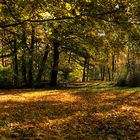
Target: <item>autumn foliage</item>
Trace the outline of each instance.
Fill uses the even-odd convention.
[[[98,86],[85,87],[79,89],[57,90],[14,90],[0,91],[0,138],[7,139],[13,138],[14,139],[47,139],[52,140],[57,139],[62,140],[66,139],[83,140],[108,140],[129,139],[136,140],[140,139],[140,92],[139,88],[133,88],[129,89],[125,88],[120,89],[115,87],[100,85]]]

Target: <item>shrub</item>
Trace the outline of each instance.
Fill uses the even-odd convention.
[[[133,87],[140,87],[140,72],[137,71],[133,73],[130,73],[127,75],[126,82],[127,85]]]
[[[122,75],[122,77],[121,75],[117,81],[117,84],[115,85],[120,86],[126,86],[126,75]]]
[[[118,80],[116,85],[119,86],[125,86],[136,87],[140,87],[140,72],[137,71],[133,73],[131,72],[130,71],[127,75],[125,74],[121,76],[120,77]]]
[[[10,68],[0,66],[0,89],[4,89],[11,88],[13,86],[12,81],[12,73]]]

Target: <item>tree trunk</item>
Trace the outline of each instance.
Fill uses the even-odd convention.
[[[108,71],[108,80],[111,81],[110,69],[108,65],[107,67]]]
[[[14,51],[13,49],[14,53],[13,63],[14,65],[14,85],[17,86],[18,84],[18,73],[19,75],[18,67],[18,63],[17,50],[17,40],[15,36],[13,47]]]
[[[68,62],[69,64],[71,61],[72,51],[70,51]]]
[[[28,83],[32,88],[33,82],[33,55],[35,40],[35,29],[32,25],[32,29],[31,42],[31,46],[29,50],[29,59],[28,72]]]
[[[22,44],[22,82],[25,83],[27,82],[26,72],[27,74],[26,65],[26,58],[25,60],[26,50],[27,45],[26,42],[26,37],[24,29],[23,31]]]
[[[114,80],[114,76],[115,68],[115,55],[113,53],[112,58],[112,82]]]
[[[54,40],[53,43],[53,64],[51,74],[50,87],[55,87],[57,84],[57,77],[58,71],[59,57],[59,41],[58,40]]]
[[[105,77],[105,65],[102,64],[101,69],[101,80],[104,81]]]
[[[86,71],[87,61],[87,57],[85,57],[84,65],[83,72],[82,82],[85,82],[86,78]]]
[[[48,54],[50,50],[49,45],[46,45],[45,50],[45,52],[43,58],[41,62],[41,65],[37,76],[36,81],[38,84],[40,82],[44,71],[46,61],[47,61]]]
[[[4,55],[3,57],[4,53],[3,51],[4,51],[3,45],[4,46],[2,42],[2,46],[1,55],[2,56],[1,59],[3,68],[5,66]]]
[[[89,59],[88,57],[87,64],[87,74],[86,81],[89,81]]]

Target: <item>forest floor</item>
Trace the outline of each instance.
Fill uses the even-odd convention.
[[[89,83],[82,85],[84,84],[76,84],[68,85],[69,88],[62,90],[29,89],[7,90],[0,91],[0,140],[14,139],[39,140],[45,139],[46,140],[140,140],[140,88],[129,88],[115,87],[109,84],[102,84],[98,83],[94,84]]]

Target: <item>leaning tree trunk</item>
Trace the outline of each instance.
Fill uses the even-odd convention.
[[[68,60],[68,64],[69,63],[71,62],[72,52],[71,50],[70,52]]]
[[[60,42],[58,40],[54,40],[53,43],[53,64],[51,74],[50,87],[55,87],[57,84],[57,77],[58,71],[59,57],[59,46]]]
[[[41,67],[40,65],[39,71],[37,75],[36,81],[38,84],[41,80],[45,67],[44,67],[47,60],[50,49],[48,43],[45,48],[45,52],[43,58],[41,62]]]

